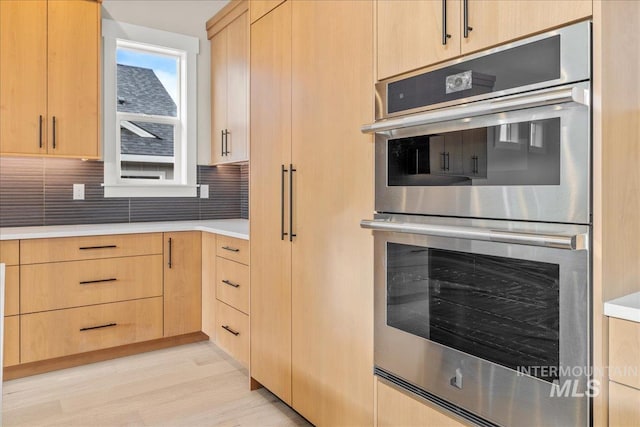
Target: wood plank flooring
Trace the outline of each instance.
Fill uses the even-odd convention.
[[[303,418],[265,389],[250,392],[248,372],[211,342],[201,342],[181,346],[4,382],[2,426],[226,426],[310,426]]]

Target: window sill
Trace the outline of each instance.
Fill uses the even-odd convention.
[[[109,198],[148,197],[197,197],[197,186],[181,185],[155,186],[155,185],[104,185],[104,197]]]

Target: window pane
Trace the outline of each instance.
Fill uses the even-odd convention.
[[[130,121],[122,120],[120,124],[121,170],[121,179],[174,180],[174,146],[175,126],[170,124]]]
[[[179,73],[179,62],[178,57],[120,47],[117,50],[117,112],[123,112],[176,117],[179,89],[178,79]]]

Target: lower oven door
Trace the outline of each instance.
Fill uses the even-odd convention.
[[[590,394],[596,391],[590,379],[589,340],[589,276],[588,227],[582,226],[400,216],[378,215],[375,221],[363,221],[363,227],[375,229],[375,363],[377,372],[400,384],[409,384],[453,405],[454,409],[473,417],[472,413],[499,426],[587,426],[589,421]]]

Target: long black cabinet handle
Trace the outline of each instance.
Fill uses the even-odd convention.
[[[447,152],[445,154],[446,163],[445,170],[448,171],[450,170],[450,154],[451,153]]]
[[[110,282],[117,281],[117,278],[108,278],[106,279],[93,280],[87,281],[83,281],[79,282],[80,285],[91,284],[107,282]]]
[[[225,154],[224,143],[224,139],[225,133],[224,135],[224,130],[221,130],[221,156],[224,156]]]
[[[169,238],[168,241],[168,268],[172,269],[172,238]]]
[[[52,133],[53,149],[56,149],[57,144],[56,139],[56,118],[54,115],[52,118]]]
[[[105,328],[117,326],[117,323],[108,323],[110,324],[106,324],[97,326],[81,328],[80,330],[81,332],[86,331],[92,330]]]
[[[223,246],[222,249],[233,252],[238,252],[241,250],[239,249],[227,246]]]
[[[93,246],[79,247],[79,250],[91,250],[104,249],[108,249],[117,248],[117,245],[103,245],[101,246]]]
[[[236,336],[237,336],[241,333],[239,332],[234,330],[228,326],[226,325],[222,325],[221,327],[232,334]]]
[[[452,37],[451,36],[451,35],[447,33],[447,3],[446,5],[447,0],[442,0],[442,45],[446,45],[447,43],[447,39]]]
[[[230,154],[229,147],[229,136],[230,132],[226,128],[224,131],[224,155],[226,156]]]
[[[225,279],[220,281],[225,284],[226,284],[235,288],[239,288],[240,286],[240,284],[237,284]]]
[[[468,0],[463,0],[463,30],[464,38],[468,38],[469,36],[469,31],[473,31],[473,28],[469,26],[469,9]]]
[[[285,167],[285,165],[281,165],[281,240],[284,240],[284,237],[289,234],[285,230],[285,218],[284,220],[285,214],[285,194],[284,196],[285,188],[285,173],[290,172]]]
[[[289,241],[292,242],[293,238],[297,236],[293,231],[293,205],[294,201],[293,196],[294,191],[293,190],[293,173],[297,171],[293,166],[293,164],[290,164],[289,167],[290,172],[289,177]]]
[[[41,115],[39,115],[39,148],[43,148],[43,116]]]

